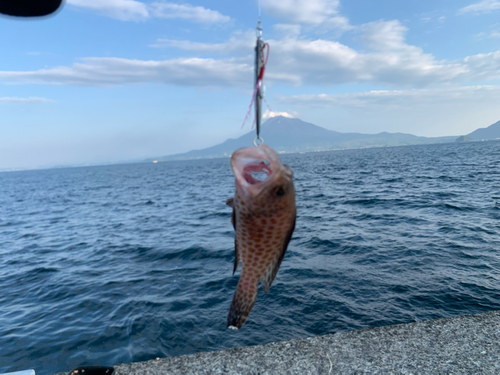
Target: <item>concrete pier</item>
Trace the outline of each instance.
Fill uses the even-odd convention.
[[[244,347],[213,352],[204,352],[186,356],[163,358],[145,362],[115,365],[116,375],[177,374],[181,375],[190,374],[500,374],[500,310],[488,313],[381,327],[273,343],[260,346]]]

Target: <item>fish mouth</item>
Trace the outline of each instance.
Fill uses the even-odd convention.
[[[254,196],[258,194],[268,185],[279,168],[280,164],[278,156],[275,151],[266,145],[260,145],[257,147],[250,147],[237,150],[231,157],[231,167],[235,176],[236,185],[241,194],[245,196]]]
[[[252,159],[246,162],[248,163],[243,167],[242,176],[248,184],[252,185],[260,183],[266,180],[272,173],[270,166],[270,162],[266,160],[256,160]]]

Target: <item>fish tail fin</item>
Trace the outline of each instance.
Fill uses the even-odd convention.
[[[242,270],[242,274],[238,283],[238,285],[232,301],[227,321],[227,328],[239,330],[243,326],[253,307],[257,296],[259,278],[247,276]]]

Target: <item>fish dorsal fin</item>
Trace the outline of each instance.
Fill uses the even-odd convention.
[[[272,262],[267,268],[260,278],[264,292],[267,293],[271,287],[272,283],[274,280],[279,270],[279,268],[283,259],[294,230],[295,229],[296,215],[295,214],[292,222],[286,237],[279,257]]]

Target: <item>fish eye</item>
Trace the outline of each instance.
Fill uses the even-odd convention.
[[[285,195],[285,189],[284,191],[283,187],[280,187],[275,190],[275,194],[278,196],[282,196]]]

